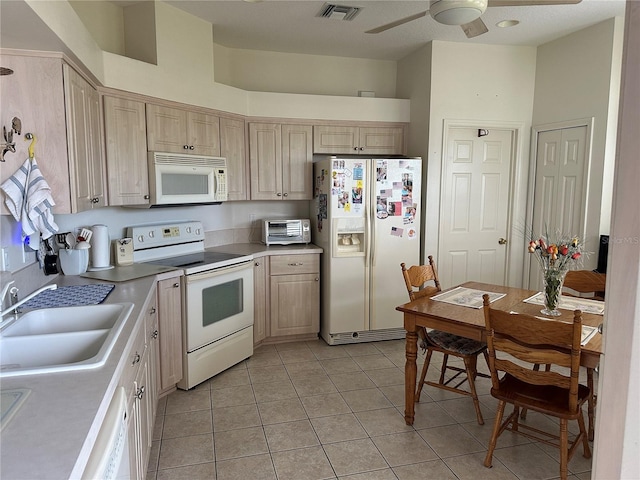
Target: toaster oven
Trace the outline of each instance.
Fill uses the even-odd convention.
[[[263,237],[262,241],[267,245],[284,245],[300,243],[311,243],[311,238],[310,219],[268,219],[263,221]]]

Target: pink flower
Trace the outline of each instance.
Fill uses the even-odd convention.
[[[566,245],[562,245],[559,250],[561,255],[565,255],[565,257],[568,253],[569,249]]]
[[[581,253],[579,252],[575,252],[577,253],[572,254],[571,258],[575,260],[579,259],[581,255]]]
[[[546,251],[547,247],[546,244],[542,238],[539,239],[539,244],[541,248],[541,249]]]

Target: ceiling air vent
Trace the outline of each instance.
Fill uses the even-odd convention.
[[[338,5],[325,3],[317,15],[318,17],[331,18],[350,21],[361,11],[361,7],[357,7]]]

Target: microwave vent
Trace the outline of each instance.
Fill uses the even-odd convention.
[[[166,164],[177,165],[196,166],[219,167],[226,167],[226,159],[221,157],[213,157],[193,155],[188,155],[154,152],[153,157],[153,162],[156,164]]]

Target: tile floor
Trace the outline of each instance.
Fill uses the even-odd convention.
[[[413,427],[404,423],[404,340],[330,347],[320,340],[258,347],[252,357],[189,391],[177,391],[160,400],[147,478],[160,480],[177,479],[251,480],[256,479],[300,480],[313,479],[370,480],[451,479],[550,479],[559,477],[558,451],[553,448],[507,432],[500,437],[491,469],[485,468],[483,464],[497,403],[489,394],[490,379],[478,378],[477,383],[485,425],[477,425],[472,400],[425,385]],[[570,480],[590,479],[591,460],[583,459],[581,446],[569,464]],[[530,411],[526,422],[555,430],[553,420]],[[436,377],[439,365],[435,363],[428,376]],[[480,358],[479,369],[486,371],[486,365]],[[577,431],[577,425],[570,425],[570,431]]]

